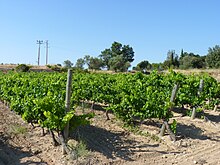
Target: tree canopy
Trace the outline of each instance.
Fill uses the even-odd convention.
[[[179,58],[177,54],[176,54],[174,50],[169,50],[167,54],[167,59],[164,61],[163,66],[164,64],[164,68],[172,68],[170,67],[178,68],[179,66]]]
[[[208,67],[213,68],[219,68],[220,66],[220,46],[218,45],[214,46],[213,48],[209,48],[208,53],[206,57],[206,62]]]
[[[102,60],[104,64],[104,65],[107,69],[108,70],[121,71],[125,71],[130,67],[130,63],[134,61],[134,53],[133,48],[128,45],[122,45],[121,43],[117,42],[113,42],[110,48],[108,48],[101,52],[101,53],[99,56]]]
[[[78,58],[80,59],[77,59],[75,66],[75,68],[80,69],[84,69],[85,61],[83,58]]]
[[[71,68],[73,65],[73,63],[69,60],[65,60],[63,63],[65,68]]]
[[[151,69],[151,63],[150,65],[149,61],[145,60],[143,62],[142,60],[139,64],[138,62],[137,66],[133,69],[136,70],[140,71],[145,72],[148,70],[146,69]]]
[[[179,60],[180,65],[179,68],[182,69],[186,69],[199,68],[197,69],[201,68],[205,68],[206,64],[205,63],[205,56],[201,56],[197,54],[184,52],[183,54],[182,52]]]
[[[164,62],[154,63],[151,64],[148,60],[144,60],[139,63],[132,69],[144,72],[148,70],[161,70],[169,68],[190,69],[196,68],[200,69],[201,68],[220,68],[220,46],[217,45],[212,48],[209,48],[207,55],[202,56],[198,54],[190,53],[186,52],[182,49],[179,55],[173,50],[169,50],[167,53],[167,57]],[[98,57],[93,57],[89,55],[84,56],[84,58],[79,58],[75,64],[75,68],[84,69],[85,63],[88,67],[88,69],[100,70],[103,69],[112,70],[116,72],[118,71],[122,72],[127,71],[131,64],[134,60],[134,53],[133,48],[128,45],[123,45],[115,40],[109,48],[104,49]],[[64,63],[64,67],[68,68],[72,67],[73,63],[67,59]]]

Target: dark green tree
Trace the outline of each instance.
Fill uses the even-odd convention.
[[[209,47],[208,53],[206,57],[206,62],[208,67],[211,68],[220,68],[220,46],[218,45],[214,46],[216,47],[210,48]]]
[[[123,59],[127,62],[131,62],[130,63],[134,61],[134,53],[133,48],[128,45],[124,45],[122,48],[121,53],[123,55]]]
[[[83,59],[86,65],[87,63],[88,66],[89,68],[89,65],[91,57],[90,55],[85,55]]]
[[[101,70],[101,69],[104,65],[102,59],[95,57],[91,57],[90,60],[89,65],[89,69],[100,70]]]
[[[63,63],[65,68],[71,68],[73,65],[73,63],[69,60],[65,60]]]
[[[206,64],[205,66],[205,56],[201,56],[197,54],[184,52],[184,54],[183,52],[184,56],[181,56],[181,57],[179,61],[180,61],[180,68],[183,69],[188,69],[199,68],[197,69],[201,68],[205,68]]]
[[[126,63],[123,59],[123,55],[120,55],[116,56],[110,59],[109,63],[110,65],[110,70],[112,70],[116,72],[118,71],[123,72],[128,71],[126,70],[130,67],[130,63],[127,61]]]
[[[85,61],[83,58],[78,58],[80,59],[77,59],[75,66],[75,68],[80,69],[84,69]]]
[[[182,48],[181,53],[179,59],[180,60],[186,56],[188,55],[188,53],[183,51],[183,50]]]
[[[140,71],[145,72],[149,69],[151,69],[151,63],[150,65],[149,61],[145,60],[143,61],[140,62],[140,64],[139,62],[135,68],[135,70],[139,70]]]
[[[117,42],[113,42],[111,46],[111,48],[103,50],[99,56],[103,61],[104,65],[107,69],[108,70],[113,69],[111,70],[120,71],[125,71],[130,67],[130,63],[133,62],[134,58],[134,53],[133,48],[128,45],[122,45],[121,43]],[[121,61],[118,61],[119,60]]]
[[[109,64],[111,57],[112,59],[112,53],[111,49],[105,49],[104,52],[103,50],[99,56],[103,61],[104,64],[108,71],[110,68],[110,62]]]
[[[89,56],[91,55],[86,55],[84,58],[85,65],[86,63],[88,65],[88,69],[101,70],[102,67],[104,66],[103,61],[101,58],[93,57]]]
[[[164,68],[163,67],[163,63],[152,63],[151,65],[151,69],[154,70],[163,70]]]
[[[179,66],[179,58],[177,54],[176,54],[174,50],[169,50],[167,54],[167,58],[164,62],[163,64],[164,68],[173,68],[171,67],[175,68],[178,68]]]

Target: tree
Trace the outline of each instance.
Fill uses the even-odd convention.
[[[83,58],[78,58],[80,59],[77,59],[75,66],[77,69],[84,69],[85,61]]]
[[[121,43],[117,42],[113,42],[111,46],[111,48],[103,50],[99,56],[103,61],[104,65],[107,69],[108,70],[113,69],[111,70],[120,71],[125,71],[130,67],[130,63],[133,62],[134,58],[134,53],[133,48],[128,45],[122,45]]]
[[[135,70],[139,70],[145,72],[146,72],[146,70],[151,68],[151,63],[150,65],[149,61],[145,60],[143,61],[140,62],[140,64],[139,62],[135,68]]]
[[[163,70],[163,63],[152,63],[151,65],[151,69],[154,70]]]
[[[122,48],[121,53],[123,55],[123,59],[128,62],[130,62],[130,63],[134,61],[134,53],[133,48],[128,45],[124,45]]]
[[[109,62],[112,56],[112,54],[111,49],[105,49],[104,52],[103,50],[99,56],[103,61],[104,64],[108,71],[110,68],[110,66]]]
[[[208,67],[213,68],[219,68],[220,66],[220,46],[218,45],[214,46],[216,47],[210,48],[209,47],[208,53],[206,57],[206,62]]]
[[[89,69],[100,70],[101,70],[102,66],[103,68],[103,63],[102,59],[95,57],[91,57],[90,60],[89,65]]]
[[[71,68],[73,65],[73,63],[69,60],[65,60],[63,63],[65,68]]]
[[[126,70],[130,67],[130,63],[127,61],[126,63],[123,59],[123,55],[120,55],[116,56],[110,59],[109,63],[110,65],[110,70],[114,70],[116,72],[118,71],[123,72],[128,71]]]
[[[179,60],[180,60],[186,56],[188,55],[188,53],[183,51],[183,50],[182,48],[181,52]]]
[[[205,56],[201,56],[197,54],[184,52],[183,55],[182,54],[179,61],[180,63],[180,68],[183,69],[199,68],[204,68],[205,66]]]
[[[165,68],[168,68],[173,67],[178,68],[179,66],[179,58],[177,54],[176,55],[174,50],[171,51],[170,49],[167,54],[167,58],[164,62],[163,64]]]
[[[90,55],[86,55],[84,58],[84,62],[88,65],[88,69],[100,70],[104,65],[103,62],[103,60],[99,58],[95,57],[91,57]]]

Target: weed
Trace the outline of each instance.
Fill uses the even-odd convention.
[[[71,154],[73,159],[77,159],[81,157],[87,157],[89,154],[89,150],[87,148],[86,142],[82,140],[81,140],[76,144],[70,143],[69,146],[71,150]]]
[[[9,134],[14,135],[25,135],[27,132],[28,131],[26,127],[18,124],[14,124],[10,125],[8,132]]]
[[[123,128],[124,128],[130,132],[134,133],[134,134],[143,136],[148,137],[149,137],[153,140],[155,141],[159,141],[160,143],[160,138],[156,135],[152,134],[147,131],[145,131],[139,130],[141,129],[137,126],[131,125],[124,125]]]

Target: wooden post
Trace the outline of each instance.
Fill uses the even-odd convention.
[[[198,98],[200,96],[203,90],[204,84],[204,80],[202,79],[201,78],[199,87],[198,92]],[[191,118],[192,120],[195,119],[196,113],[196,107],[193,107]]]
[[[70,69],[68,69],[67,81],[66,86],[66,92],[65,105],[66,113],[70,111],[70,105],[71,93],[72,77],[72,70]],[[59,136],[62,146],[62,150],[64,155],[65,154],[68,153],[68,149],[66,145],[66,141],[69,136],[69,122],[68,122],[65,127],[63,132],[64,133]]]
[[[218,105],[216,105],[215,104],[214,109],[213,111],[216,112],[218,108]]]
[[[72,70],[70,69],[68,69],[67,81],[66,88],[66,94],[65,105],[66,113],[70,111],[70,105],[71,93],[72,77]],[[68,122],[64,130],[64,140],[66,140],[68,138],[69,134],[69,122]]]
[[[165,132],[165,129],[167,129],[167,130],[170,135],[171,139],[175,141],[176,139],[174,133],[173,134],[169,127],[168,122],[165,120],[163,120],[163,123],[160,131],[159,136],[163,136]],[[170,100],[170,102],[174,102],[174,100],[175,100],[179,85],[177,84],[175,84],[173,88]],[[173,107],[170,107],[170,111],[172,108]]]
[[[85,114],[85,109],[84,100],[82,100],[82,114]]]
[[[70,69],[68,69],[67,81],[66,86],[66,92],[65,105],[66,113],[70,111],[70,105],[71,93],[72,77],[72,70]],[[66,141],[69,136],[69,122],[68,122],[65,127],[62,135],[62,132],[60,136],[59,136],[62,146],[62,150],[63,154],[64,154],[68,153],[68,149],[66,145]]]
[[[200,83],[198,92],[198,96],[200,96],[203,90],[204,84],[204,80],[202,79],[201,78]]]
[[[175,84],[174,88],[173,86],[172,94],[170,100],[170,102],[174,102],[174,100],[175,100],[178,89],[179,85],[177,84]]]
[[[192,120],[195,119],[196,113],[196,109],[197,108],[193,107],[191,117]]]
[[[164,136],[166,127],[165,128],[165,123],[163,122],[159,135],[160,137]]]

